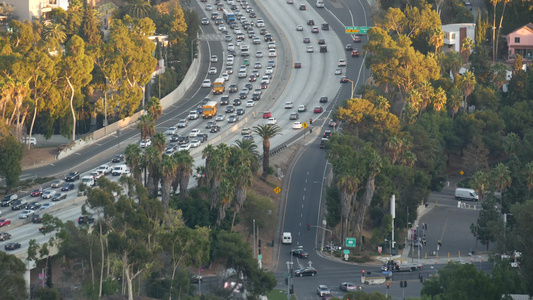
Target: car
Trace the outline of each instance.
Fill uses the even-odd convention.
[[[42,215],[38,214],[34,214],[32,217],[32,223],[41,223],[42,221]]]
[[[15,250],[21,248],[21,244],[19,243],[9,243],[5,245],[4,248],[6,251]]]
[[[189,133],[189,137],[196,137],[200,132],[200,130],[198,129],[194,129]]]
[[[209,79],[205,79],[204,81],[203,79],[202,88],[210,88],[211,86],[211,80]]]
[[[256,13],[252,11],[251,13],[250,11],[249,17],[252,18],[257,18],[257,17]]]
[[[191,146],[189,147],[195,148],[199,147],[201,144],[200,140],[194,139],[192,140],[191,140],[189,144]]]
[[[354,57],[359,57],[360,55],[359,51],[356,49],[355,49],[351,52],[351,56]]]
[[[2,218],[0,220],[0,227],[7,226],[11,224],[11,220],[10,219]]]
[[[190,150],[191,146],[191,144],[189,143],[187,144],[183,144],[179,146],[177,150],[178,152],[181,151]]]
[[[230,75],[234,73],[234,71],[232,67],[230,66],[228,66],[227,68],[226,66],[225,73],[230,74]]]
[[[302,123],[298,121],[296,122],[294,122],[292,126],[293,129],[301,129],[302,127]]]
[[[216,115],[218,116],[214,119],[217,121],[224,121],[225,119],[225,115]]]
[[[250,141],[253,141],[254,139],[252,135],[244,135],[242,138],[243,141],[248,141],[246,140]]]
[[[205,126],[206,129],[210,129],[212,126],[216,125],[216,122],[214,121],[208,121]]]
[[[332,119],[331,118],[328,122],[328,126],[331,127],[336,127],[337,125],[337,123]]]
[[[111,163],[118,163],[124,161],[125,157],[123,154],[117,154],[115,155],[114,155],[111,161],[113,162]]]
[[[303,39],[303,43],[310,43],[311,42],[310,39],[311,38],[305,37]]]
[[[273,60],[269,60],[267,64],[267,68],[270,67],[275,68],[275,61]]]
[[[234,106],[227,106],[225,110],[226,113],[233,113],[235,110]]]
[[[269,57],[276,57],[277,55],[276,50],[274,49],[269,49],[268,56]]]
[[[353,49],[353,48],[352,44],[346,44],[345,49],[347,51],[352,51]]]
[[[256,58],[262,58],[263,56],[263,52],[261,51],[257,51],[256,54]]]
[[[301,25],[297,25],[296,30],[299,31],[303,31],[303,26]]]
[[[298,112],[305,112],[307,109],[305,105],[299,105],[298,110]]]
[[[41,203],[37,202],[32,202],[27,205],[27,209],[34,210],[34,211],[40,209],[41,205]]]
[[[318,26],[313,26],[311,32],[314,33],[319,33],[319,29]]]
[[[177,125],[178,128],[184,128],[188,126],[188,120],[184,119],[183,119],[179,121]]]
[[[150,138],[146,138],[148,139],[142,140],[140,142],[140,146],[141,148],[145,148],[151,146],[151,140]]]
[[[269,66],[267,66],[265,73],[266,74],[273,74],[274,70],[273,71],[273,67]]]
[[[334,296],[330,293],[324,293],[323,295],[322,293],[321,299],[324,300],[328,300],[333,299]]]
[[[287,0],[287,4],[293,4],[294,2],[294,0]]]
[[[341,75],[342,73],[342,69],[338,68],[336,70],[335,68],[334,74],[337,75]]]
[[[166,135],[173,135],[177,134],[178,128],[176,127],[170,127],[163,133]]]
[[[257,44],[256,45],[261,43],[261,42],[260,38],[256,37],[253,37],[253,41],[252,39],[253,44]]]
[[[79,225],[88,224],[94,223],[95,218],[88,216],[80,216],[77,220]]]
[[[264,118],[262,119],[267,119],[271,117],[272,117],[272,115],[270,111],[265,111],[262,116]]]
[[[43,189],[41,188],[37,188],[32,191],[30,195],[32,196],[30,197],[37,197],[42,195],[43,191]],[[1,206],[5,206],[7,205],[3,205]]]
[[[1,206],[7,206],[11,205],[14,201],[18,200],[18,195],[16,194],[9,194],[5,196],[4,197],[1,203]],[[42,188],[40,191],[42,192]]]
[[[16,210],[25,209],[27,208],[27,200],[23,198],[24,199],[19,199],[12,203],[12,207],[11,205],[12,210]]]
[[[299,6],[299,10],[306,10],[306,5],[304,4],[300,4]]]
[[[252,133],[252,129],[250,128],[242,128],[241,131],[241,135],[251,135]]]
[[[353,38],[353,42],[356,43],[360,43],[361,42],[361,38],[358,36],[354,36]]]
[[[216,55],[211,55],[210,62],[215,63],[219,62],[218,61],[218,56]]]
[[[325,39],[321,38],[322,39],[318,39],[318,44],[321,45],[325,45]]]
[[[256,62],[254,65],[254,69],[261,69],[262,68],[262,64],[260,62]]]
[[[321,113],[323,112],[323,108],[320,106],[315,106],[313,111],[315,112],[313,113]]]
[[[329,30],[329,24],[327,23],[323,23],[321,26],[322,30]]]
[[[269,118],[267,122],[267,125],[273,125],[277,124],[277,119],[275,118]]]
[[[63,185],[64,184],[64,180],[58,179],[59,180],[54,180],[51,184],[51,188],[57,188]]]
[[[100,165],[95,171],[101,174],[106,175],[110,174],[112,172],[112,168],[108,165]]]
[[[356,291],[357,290],[357,286],[354,283],[350,282],[344,282],[339,285],[339,289],[342,291],[348,292],[352,291]]]
[[[332,134],[331,130],[326,130],[323,135],[324,138],[329,138]]]
[[[198,140],[202,143],[206,142],[208,139],[208,134],[206,133],[199,133],[198,135],[197,133],[196,140]]]
[[[313,19],[309,19],[307,22],[307,25],[314,26],[315,24],[314,20]]]
[[[228,119],[228,123],[234,123],[238,121],[239,119],[239,117],[237,115],[233,114],[229,116]]]
[[[291,113],[289,117],[290,120],[295,120],[299,119],[299,114],[297,113]]]
[[[69,182],[72,181],[78,180],[80,178],[80,174],[79,171],[71,171],[73,172],[69,172],[65,177],[65,181]]]
[[[6,232],[0,232],[0,240],[3,241],[10,239],[11,239],[11,234]]]
[[[209,20],[208,19],[204,17],[201,21],[202,25],[208,25],[209,24]]]
[[[297,248],[291,250],[293,256],[295,256],[299,258],[308,258],[309,255],[301,246]]]
[[[211,133],[215,133],[220,131],[221,129],[222,128],[218,125],[213,125],[212,127],[211,125],[210,131]]]
[[[172,135],[170,139],[170,142],[177,142],[180,136],[179,134],[174,134],[176,135]]]
[[[315,268],[311,267],[306,267],[299,269],[295,271],[294,275],[297,276],[301,277],[306,276],[314,276],[317,274],[317,270]]]
[[[320,297],[321,296],[326,293],[331,293],[330,289],[325,285],[319,285],[317,288],[317,293]]]
[[[220,24],[218,28],[219,31],[222,31],[227,30],[226,26],[224,24]]]
[[[257,80],[257,76],[253,74],[251,74],[248,79],[250,83],[251,82],[255,82]]]
[[[234,93],[238,91],[238,86],[234,84],[230,85],[228,89],[229,93]]]
[[[67,195],[66,193],[59,193],[55,195],[54,195],[51,200],[55,202],[58,201],[66,199]]]
[[[250,99],[250,101],[249,99],[246,103],[246,107],[253,107],[255,105],[255,101]]]
[[[292,109],[294,105],[293,102],[288,101],[287,103],[286,101],[284,108],[287,109]]]
[[[220,104],[223,105],[228,105],[229,103],[229,95],[225,95],[221,97]]]
[[[33,216],[34,212],[33,210],[23,210],[19,215],[19,219],[25,219]]]
[[[50,199],[57,193],[53,190],[46,190],[48,191],[44,191],[41,197],[44,199]]]
[[[245,109],[243,108],[239,108],[236,110],[236,114],[239,115],[244,115],[245,111]]]
[[[314,51],[314,50],[313,46],[307,46],[306,48],[306,52],[309,53],[313,53]]]
[[[221,77],[226,81],[230,80],[229,79],[229,74],[225,72],[221,74]],[[228,62],[229,64],[229,61]]]
[[[347,61],[344,59],[339,59],[338,64],[339,67],[343,67],[347,66]]]
[[[217,68],[215,67],[210,67],[208,71],[208,74],[213,75],[217,73]]]
[[[347,77],[343,76],[342,78],[341,76],[340,83],[347,83],[349,81]]]
[[[242,99],[246,99],[246,98],[248,94],[247,92],[241,91],[239,94],[239,98]]]
[[[54,206],[54,203],[45,203],[41,206],[40,210],[43,210],[51,207]]]
[[[249,90],[253,90],[253,85],[251,83],[247,83],[246,85],[245,83],[245,88]]]
[[[252,95],[252,100],[258,101],[258,99],[259,101],[261,97],[261,93],[254,92]]]
[[[235,98],[237,99],[234,99],[232,103],[234,107],[235,106],[240,106],[242,103],[241,99]]]

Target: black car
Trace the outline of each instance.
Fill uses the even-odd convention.
[[[68,173],[66,177],[65,176],[65,181],[74,181],[79,179],[80,178],[80,174],[79,171],[76,171]]]
[[[27,205],[27,209],[33,210],[37,210],[40,209],[41,205],[39,202],[32,202]]]
[[[68,191],[73,190],[75,186],[74,185],[73,183],[66,183],[61,187],[61,191]]]
[[[243,115],[245,113],[245,109],[241,108],[239,108],[236,110],[236,114],[239,115]]]
[[[11,239],[11,234],[6,232],[1,232],[0,235],[0,240],[3,241],[10,239]]]
[[[307,25],[314,26],[315,25],[314,20],[310,19],[307,21]]]
[[[80,225],[85,224],[89,224],[94,223],[94,218],[89,216],[80,216],[78,219],[78,224]]]
[[[264,39],[265,42],[269,42],[273,41],[273,38],[271,34],[265,34]]]
[[[234,98],[233,103],[234,106],[238,106],[242,104],[242,101],[239,99],[235,99]]]
[[[34,214],[32,218],[32,223],[41,223],[42,221],[42,216],[38,214]]]
[[[222,128],[218,125],[213,125],[212,127],[211,125],[210,131],[211,133],[215,133],[220,131],[221,129]]]
[[[228,90],[230,94],[231,93],[234,93],[238,91],[238,86],[234,84],[233,84],[231,85],[230,85]]]
[[[180,144],[185,144],[189,143],[189,137],[187,136],[180,136],[178,139],[177,143]]]
[[[198,135],[197,133],[196,139],[200,141],[202,143],[206,141],[207,141],[208,137],[208,134],[204,133],[199,133]]]
[[[221,105],[228,105],[229,103],[229,96],[222,96],[220,102]]]
[[[322,30],[329,30],[329,24],[328,23],[324,23],[323,25],[322,23]]]
[[[26,209],[27,205],[27,201],[24,199],[20,199],[16,201],[11,205],[12,210],[17,210]]]
[[[242,99],[246,99],[247,95],[248,94],[244,92],[240,92],[242,93],[239,93],[239,98]]]
[[[304,276],[314,276],[317,274],[317,270],[314,268],[310,267],[306,267],[295,271],[294,275],[297,276],[301,277]]]
[[[55,195],[54,195],[51,200],[54,201],[59,201],[65,199],[67,195],[64,193],[59,193]]]
[[[6,244],[4,248],[6,249],[4,250],[13,250],[21,248],[21,244],[19,243],[9,243],[7,244]]]
[[[297,248],[292,250],[292,255],[297,257],[300,258],[308,258],[309,254],[305,250],[301,248]]]
[[[353,46],[350,44],[348,44],[345,46],[345,50],[348,51],[352,51],[353,50]]]
[[[210,121],[206,123],[205,127],[206,129],[210,129],[213,125],[216,125],[216,122],[214,121]]]
[[[254,93],[252,96],[252,100],[258,101],[259,99],[260,101],[261,96],[262,95],[258,93]]]
[[[331,130],[326,130],[323,135],[324,138],[328,138],[330,137],[332,133]]]
[[[180,136],[181,135],[175,134],[171,136],[170,141],[173,142],[177,142]]]
[[[233,113],[235,110],[236,109],[232,106],[227,106],[225,110],[226,113]]]
[[[117,154],[113,156],[112,161],[114,163],[118,163],[124,161],[125,157],[123,154]]]
[[[12,204],[12,203],[18,199],[18,195],[16,194],[7,194],[3,199],[0,205],[3,206],[8,206]]]
[[[328,97],[324,97],[326,96],[322,97],[321,97],[319,101],[321,103],[327,103],[328,101]]]

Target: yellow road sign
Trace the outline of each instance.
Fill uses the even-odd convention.
[[[460,175],[464,175],[464,171],[461,170],[460,173]]]
[[[359,33],[359,29],[345,29],[345,33],[350,34],[355,34]]]
[[[277,187],[274,189],[275,193],[278,193],[282,190],[278,187]]]
[[[309,125],[305,122],[304,123],[303,121],[302,126],[305,130],[308,126]]]

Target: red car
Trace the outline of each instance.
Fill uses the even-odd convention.
[[[343,76],[340,80],[340,83],[347,83],[348,82],[348,78],[344,76],[344,78]]]
[[[41,188],[40,188],[33,190],[31,193],[31,197],[38,197],[42,195],[43,191],[43,189]]]
[[[361,42],[361,40],[359,36],[355,36],[353,39],[353,42],[357,42],[357,43]]]
[[[11,224],[11,220],[9,219],[2,218],[1,220],[0,218],[0,227],[6,226]]]
[[[250,75],[249,78],[249,82],[255,82],[257,78],[256,77],[255,75]]]
[[[351,56],[354,57],[359,57],[360,55],[359,51],[356,49],[355,50],[351,52]]]
[[[263,117],[264,119],[272,117],[272,116],[271,112],[267,111],[263,113]]]
[[[301,63],[297,62],[295,63],[294,64],[294,68],[299,69],[297,68],[301,68]]]
[[[323,97],[320,98],[319,102],[322,103],[327,103],[328,101],[328,97],[323,96]]]
[[[323,108],[320,106],[316,106],[314,109],[314,113],[321,113],[323,112]]]

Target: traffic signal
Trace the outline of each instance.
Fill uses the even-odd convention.
[[[441,247],[442,246],[442,242],[440,241],[438,241],[438,246]]]
[[[311,228],[311,226],[309,222],[307,225],[307,229],[310,230]]]
[[[289,292],[290,294],[294,294],[294,287],[291,283],[291,286]]]
[[[407,281],[403,281],[403,285],[405,289],[407,286]]]
[[[365,270],[362,270],[362,275],[360,276],[365,277]]]
[[[390,289],[390,285],[391,284],[387,283],[387,289]]]
[[[258,247],[261,247],[261,239],[258,239]]]
[[[404,281],[400,281],[400,287],[403,288],[404,288]]]
[[[288,285],[289,283],[289,279],[287,278],[285,278],[285,285]]]
[[[334,236],[334,235],[331,235],[331,239],[333,242]]]

